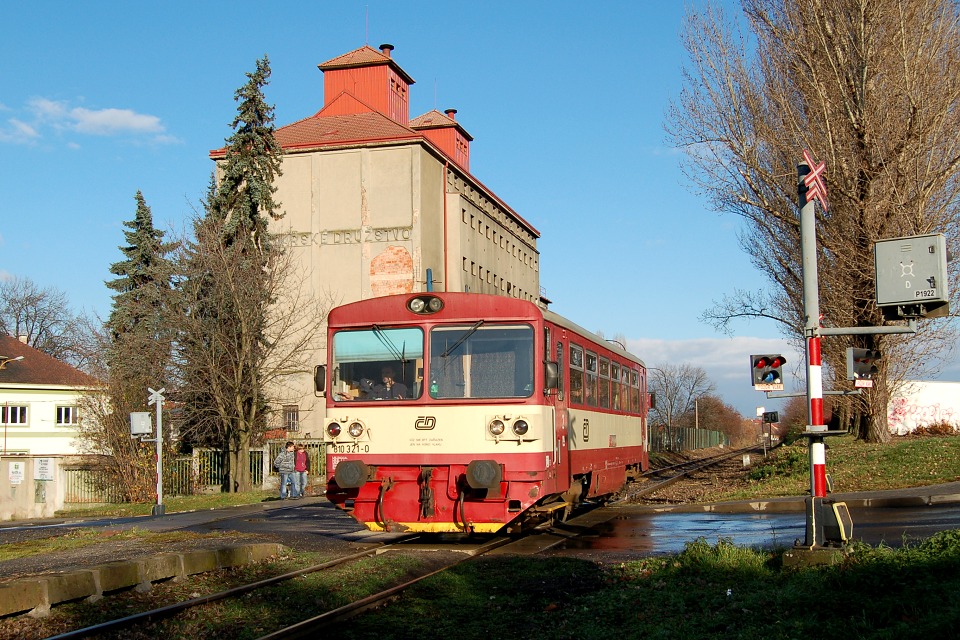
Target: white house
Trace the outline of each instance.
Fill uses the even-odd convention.
[[[903,381],[891,395],[888,405],[888,423],[891,434],[904,435],[922,427],[942,423],[951,424],[955,430],[960,429],[960,382],[921,381]]]
[[[4,455],[75,455],[81,453],[77,439],[79,422],[83,417],[78,407],[81,394],[97,385],[97,381],[87,374],[36,349],[13,337],[0,335],[0,426],[3,430],[0,451]]]

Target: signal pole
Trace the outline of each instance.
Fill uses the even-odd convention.
[[[807,500],[806,536],[805,547],[817,547],[821,541],[817,532],[821,527],[818,522],[822,500],[826,495],[825,447],[824,440],[827,430],[823,418],[823,389],[817,261],[815,200],[819,199],[825,210],[828,206],[825,185],[821,177],[826,168],[824,163],[814,164],[809,152],[804,151],[805,162],[798,165],[798,195],[800,210],[801,247],[806,354],[806,392],[808,408],[808,422],[806,434],[809,439],[810,485],[810,496]]]

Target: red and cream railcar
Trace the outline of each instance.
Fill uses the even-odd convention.
[[[509,525],[512,529],[536,514],[558,515],[585,498],[612,494],[648,465],[646,368],[638,358],[551,312],[526,301],[493,295],[433,292],[375,298],[338,307],[329,313],[328,364],[317,371],[318,388],[326,393],[327,498],[372,530],[432,532],[495,532]]]

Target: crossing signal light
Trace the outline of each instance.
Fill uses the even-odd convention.
[[[783,378],[782,367],[786,363],[786,359],[780,354],[773,355],[751,355],[751,366],[752,384],[757,390],[766,391],[776,391],[783,390]]]
[[[855,381],[855,386],[868,388],[873,386],[873,377],[878,373],[879,369],[876,362],[881,359],[882,355],[880,351],[865,348],[849,347],[846,352],[847,366],[847,379]]]

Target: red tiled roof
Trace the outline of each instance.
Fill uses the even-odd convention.
[[[403,126],[384,115],[376,112],[370,112],[339,116],[323,116],[319,113],[313,116],[277,129],[275,133],[276,139],[284,149],[303,147],[332,145],[352,142],[378,140],[419,139],[420,135],[409,128]]]
[[[80,387],[98,385],[97,380],[73,367],[23,343],[11,336],[0,335],[0,361],[22,356],[23,360],[9,361],[0,371],[0,384],[7,383],[57,385]]]
[[[455,120],[442,113],[437,110],[433,110],[413,119],[409,123],[409,127],[414,130],[431,129],[450,127],[456,127],[469,140],[473,140],[472,136]]]
[[[319,70],[323,71],[384,64],[388,64],[410,84],[416,83],[392,58],[364,44],[363,47],[336,57],[318,65]]]

